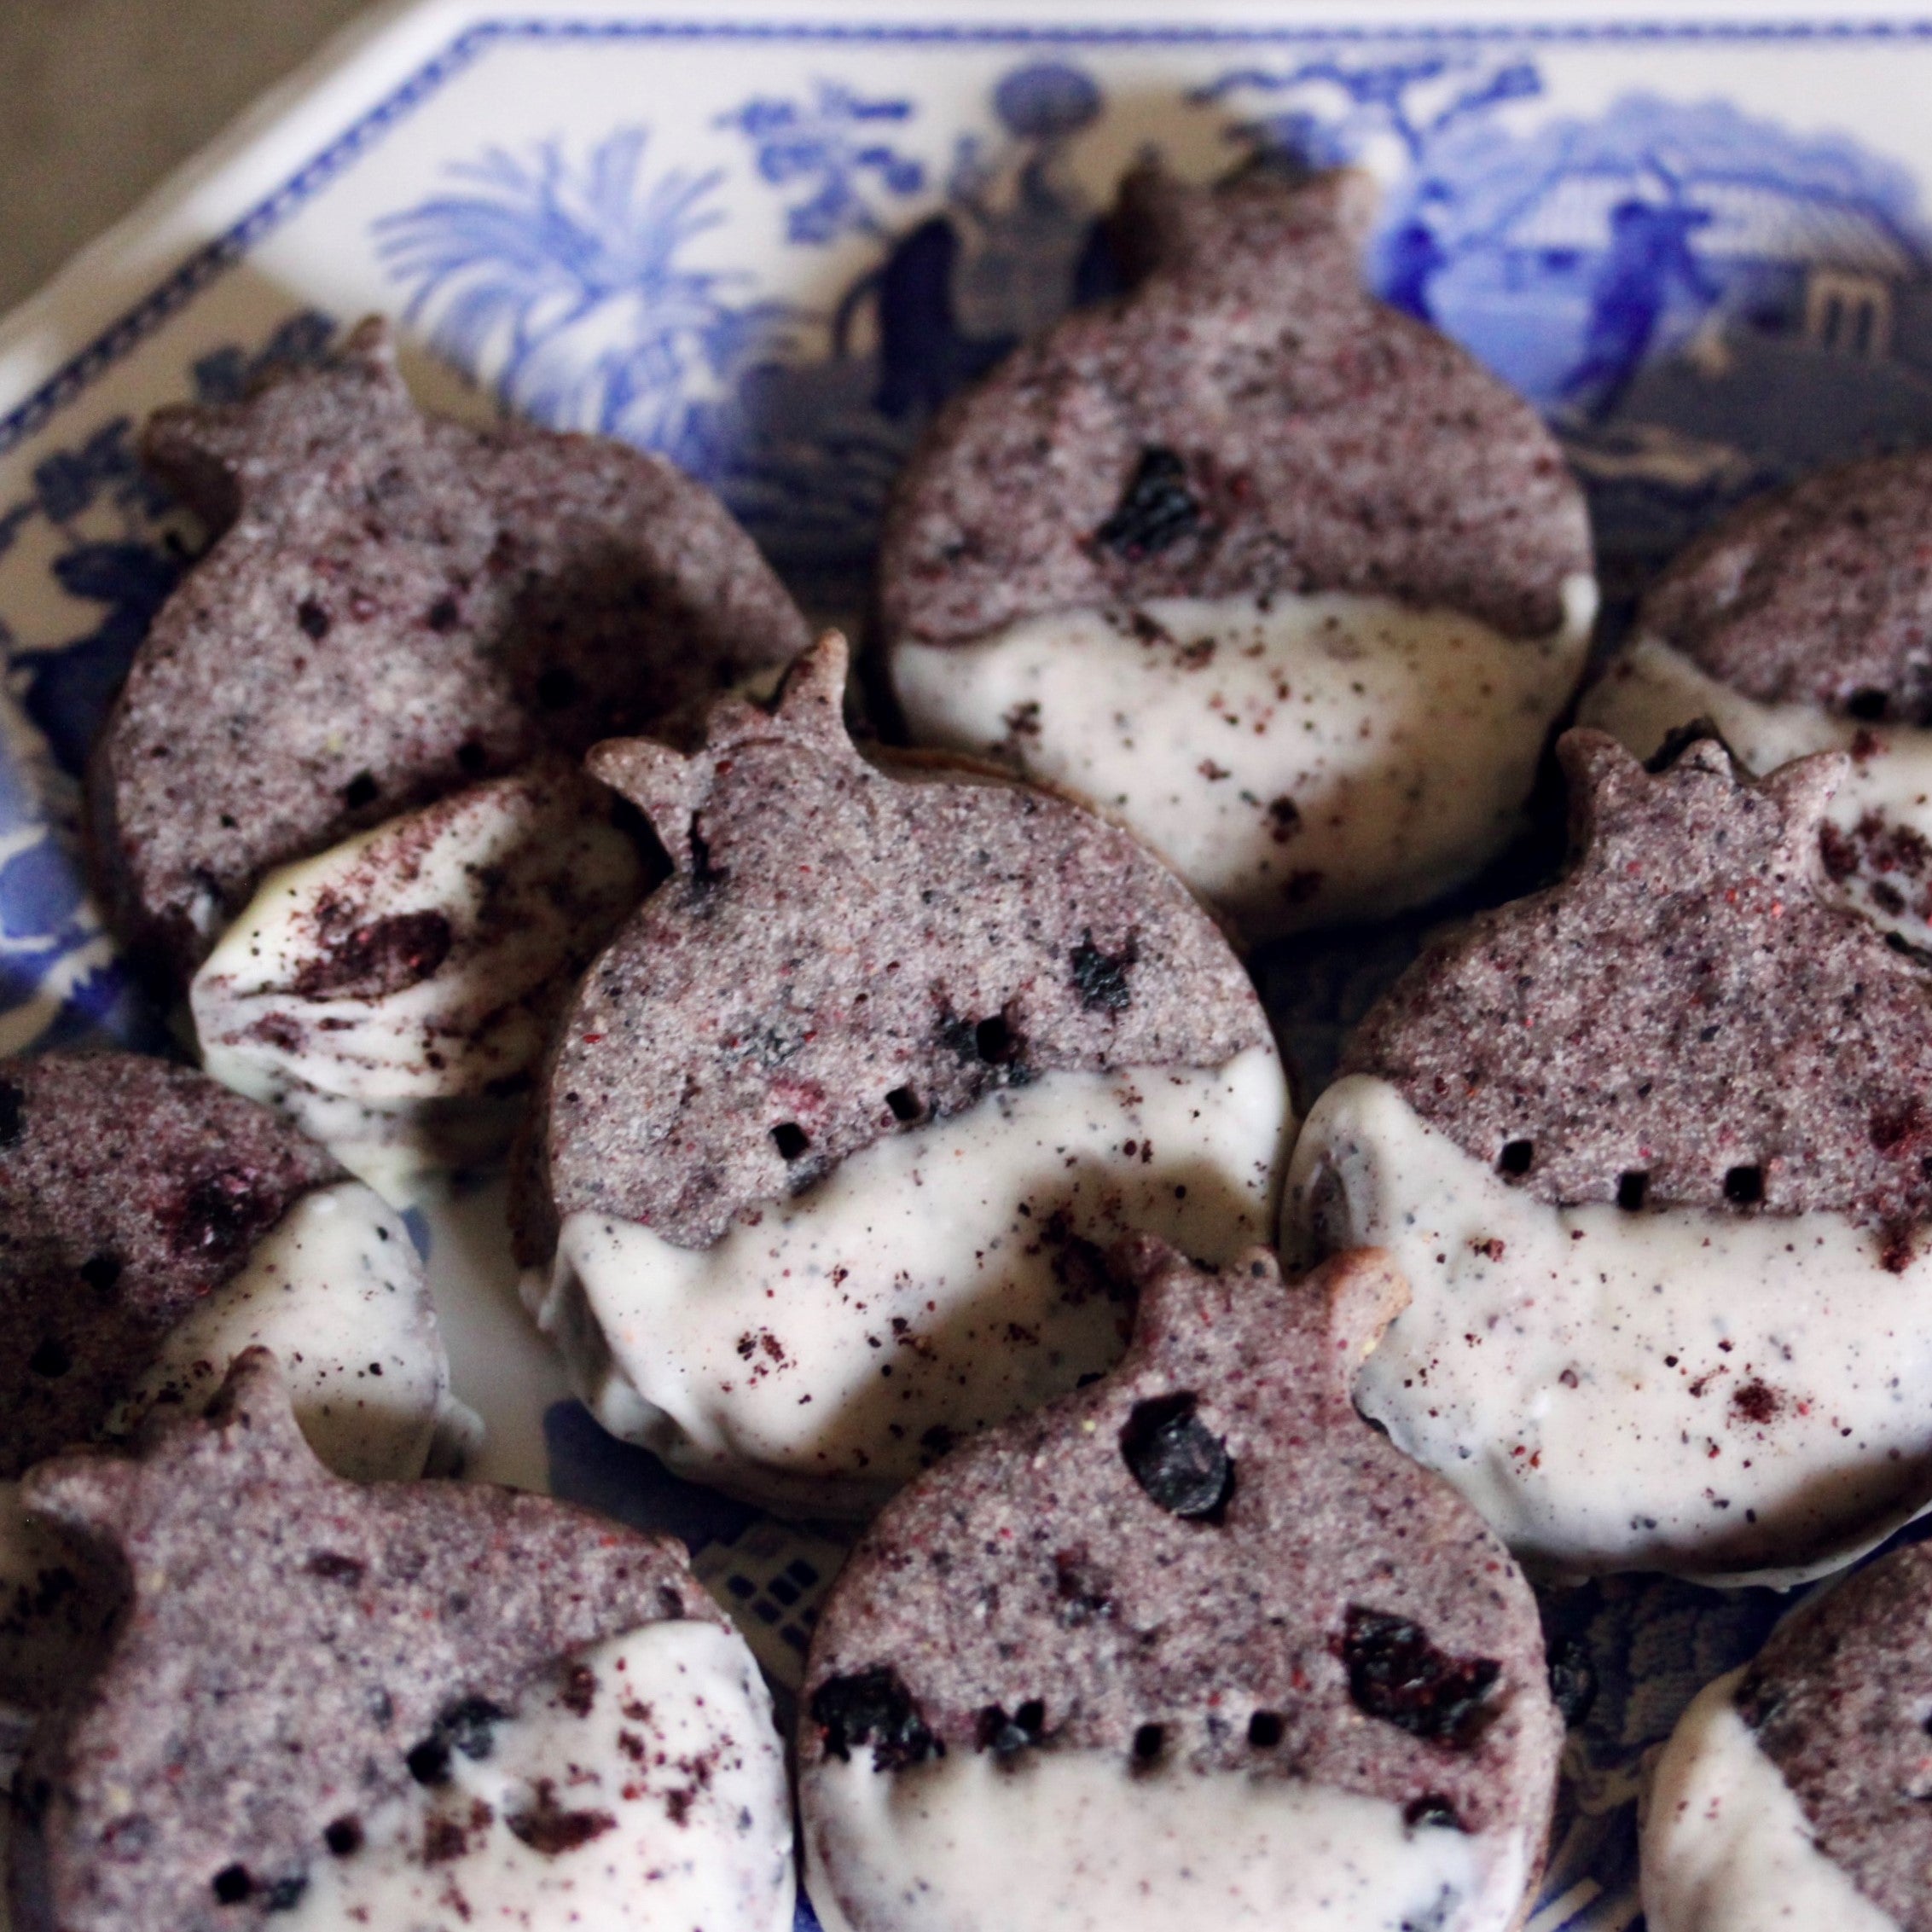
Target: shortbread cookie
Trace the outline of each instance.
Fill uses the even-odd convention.
[[[467,1417],[450,1399],[447,1364],[420,1261],[399,1217],[317,1148],[261,1108],[187,1069],[130,1054],[101,1053],[0,1061],[0,1242],[9,1290],[0,1322],[0,1699],[35,1701],[63,1680],[73,1645],[91,1642],[107,1600],[76,1573],[73,1555],[38,1535],[20,1513],[15,1482],[31,1465],[68,1445],[131,1430],[148,1411],[196,1407],[214,1393],[230,1360],[252,1343],[271,1344],[287,1359],[297,1415],[318,1453],[345,1477],[415,1477],[438,1447],[460,1441]]]
[[[650,862],[637,838],[612,821],[616,797],[562,761],[546,756],[515,775],[473,785],[270,875],[193,979],[189,1000],[205,1069],[226,1085],[274,1105],[363,1175],[392,1192],[413,1168],[481,1159],[500,1151],[515,1126],[549,1030],[577,974],[642,896]]]
[[[1140,1302],[1133,1349],[1105,1379],[963,1446],[890,1505],[858,1546],[822,1609],[806,1671],[798,1751],[808,1888],[822,1922],[847,1932],[1248,1925],[1493,1932],[1520,1923],[1541,1865],[1562,1741],[1533,1594],[1501,1546],[1448,1486],[1407,1459],[1354,1412],[1350,1372],[1407,1294],[1384,1256],[1346,1255],[1303,1280],[1284,1281],[1271,1254],[1254,1249],[1216,1273],[1140,1236],[1116,1253]]]
[[[302,1441],[271,1355],[252,1349],[239,1361],[206,1419],[173,1423],[135,1460],[85,1452],[38,1467],[26,1484],[30,1508],[113,1552],[131,1580],[130,1601],[100,1674],[35,1730],[22,1767],[11,1891],[16,1932],[231,1932],[234,1928],[501,1924],[707,1927],[707,1932],[778,1932],[792,1920],[792,1833],[782,1762],[768,1700],[746,1645],[705,1597],[677,1547],[543,1497],[452,1482],[353,1485],[328,1474]]]
[[[840,715],[846,650],[833,635],[801,658],[772,710],[733,699],[713,711],[705,750],[688,757],[644,740],[600,746],[591,769],[650,816],[677,868],[591,968],[565,1021],[541,1094],[520,1213],[531,1301],[606,1426],[653,1447],[687,1473],[781,1506],[844,1511],[869,1508],[958,1436],[1054,1395],[1118,1358],[1129,1314],[1097,1264],[1097,1245],[1145,1226],[1202,1255],[1226,1255],[1267,1230],[1291,1117],[1284,1074],[1254,990],[1221,934],[1182,886],[1123,833],[1053,796],[939,766],[880,770],[855,751]]]
[[[1779,1626],[1755,1663],[1711,1684],[1688,1709],[1656,1768],[1644,1809],[1642,1889],[1650,1932],[1773,1932],[1773,1929],[1830,1927],[1836,1932],[1932,1932],[1925,1875],[1932,1862],[1925,1716],[1932,1695],[1932,1548],[1921,1545],[1897,1551],[1802,1607]]]
[[[1473,873],[1517,831],[1547,732],[1579,679],[1596,600],[1586,505],[1555,441],[1532,409],[1446,337],[1367,295],[1358,260],[1374,204],[1366,177],[1339,172],[1291,183],[1257,170],[1201,189],[1143,165],[1124,182],[1115,227],[1142,272],[1129,296],[1076,314],[1013,357],[938,418],[899,484],[883,541],[879,599],[891,679],[913,740],[987,755],[1082,794],[1139,833],[1252,937],[1392,910],[1432,897]]]
[[[1749,502],[1673,563],[1644,599],[1631,636],[1583,699],[1582,721],[1614,734],[1640,757],[1650,757],[1671,731],[1703,718],[1715,725],[1744,766],[1761,773],[1809,751],[1844,749],[1852,757],[1823,827],[1826,871],[1838,891],[1874,920],[1920,947],[1932,947],[1932,562],[1922,538],[1932,503],[1932,453],[1918,450],[1842,466]]]
[[[762,665],[783,662],[805,641],[802,618],[755,548],[711,496],[659,457],[614,443],[514,426],[484,432],[421,415],[399,379],[387,329],[375,320],[357,328],[334,363],[281,380],[242,406],[165,410],[149,426],[144,451],[153,468],[222,532],[162,610],[135,659],[91,762],[90,805],[96,870],[114,925],[130,943],[185,979],[267,873],[478,779],[513,770],[547,746],[574,754],[612,731],[643,729]]]
[[[1825,894],[1818,833],[1844,760],[1814,756],[1753,782],[1713,738],[1683,745],[1654,773],[1602,734],[1575,731],[1559,746],[1572,788],[1573,860],[1558,885],[1477,918],[1429,950],[1364,1020],[1343,1053],[1343,1077],[1314,1107],[1291,1176],[1289,1226],[1318,1247],[1385,1244],[1414,1285],[1414,1301],[1364,1370],[1358,1397],[1402,1446],[1457,1483],[1520,1552],[1569,1569],[1651,1568],[1729,1575],[1830,1569],[1932,1499],[1932,1269],[1923,1236],[1932,1206],[1932,973]]]

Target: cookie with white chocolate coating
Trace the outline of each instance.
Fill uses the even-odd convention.
[[[94,1435],[174,1326],[244,1267],[252,1249],[305,1194],[348,1179],[327,1153],[259,1107],[189,1069],[138,1055],[101,1052],[0,1061],[0,1244],[8,1277],[0,1332],[0,1475],[13,1479],[41,1458]]]
[[[113,924],[128,942],[177,978],[190,972],[265,872],[467,783],[514,769],[546,746],[575,754],[612,729],[641,729],[802,646],[804,620],[752,545],[712,496],[660,457],[612,442],[513,426],[483,432],[423,415],[403,384],[387,325],[370,319],[325,367],[285,374],[241,405],[163,410],[148,426],[144,458],[218,532],[216,542],[166,602],[139,649],[95,751],[89,784],[93,864]]]
[[[1571,789],[1572,859],[1558,885],[1474,919],[1431,948],[1364,1019],[1344,1050],[1342,1071],[1390,1080],[1422,1117],[1539,1199],[1555,1204],[1615,1203],[1640,1191],[1645,1204],[1791,1215],[1831,1209],[1887,1231],[1901,1264],[1932,1208],[1918,1123],[1932,1083],[1932,973],[1823,896],[1819,830],[1844,760],[1811,757],[1754,780],[1716,737],[1693,738],[1651,771],[1604,734],[1578,729],[1558,746]]]
[[[559,1885],[612,1926],[652,1924],[656,1909],[738,1932],[770,1932],[791,1918],[790,1829],[780,1754],[748,1653],[692,1575],[681,1548],[547,1498],[461,1482],[347,1484],[322,1469],[301,1439],[273,1359],[259,1349],[241,1357],[207,1416],[160,1429],[136,1459],[81,1452],[38,1467],[27,1482],[32,1508],[114,1553],[131,1580],[131,1597],[102,1669],[30,1738],[20,1777],[10,1899],[20,1932],[186,1932],[259,1926],[313,1905],[317,1923],[400,1923],[441,1912],[531,1914],[554,1909]],[[705,1737],[682,1767],[665,1764],[686,1733]]]
[[[1847,751],[1852,760],[1820,832],[1834,892],[1914,946],[1932,947],[1932,567],[1919,537],[1932,499],[1932,455],[1908,451],[1836,466],[1747,502],[1671,562],[1644,596],[1630,635],[1585,695],[1579,716],[1649,757],[1670,731],[1705,717],[1720,730],[1742,763],[1759,773],[1813,751]]]
[[[821,1610],[806,1670],[798,1751],[809,1884],[821,1916],[860,1932],[896,1932],[938,1917],[958,1927],[1198,1923],[1207,1912],[1239,1923],[1442,1923],[1495,1931],[1519,1922],[1542,1860],[1561,1738],[1533,1595],[1500,1545],[1447,1485],[1409,1461],[1356,1415],[1348,1395],[1352,1369],[1407,1297],[1384,1256],[1349,1254],[1297,1280],[1258,1250],[1215,1272],[1138,1237],[1114,1254],[1140,1293],[1134,1343],[1104,1380],[964,1445],[891,1502],[855,1551]]]
[[[1314,1251],[1380,1242],[1399,1255],[1415,1299],[1361,1373],[1357,1399],[1404,1447],[1461,1488],[1521,1555],[1568,1573],[1653,1568],[1710,1580],[1793,1582],[1833,1569],[1882,1540],[1932,1495],[1932,1336],[1924,1097],[1932,1081],[1932,972],[1828,894],[1819,831],[1844,759],[1814,755],[1754,780],[1714,736],[1680,737],[1647,769],[1609,736],[1580,728],[1558,744],[1571,787],[1573,853],[1557,884],[1465,922],[1432,945],[1361,1021],[1297,1144],[1285,1217],[1291,1238]]]
[[[851,743],[841,712],[846,650],[834,634],[798,659],[769,708],[734,699],[714,711],[705,750],[688,756],[644,740],[600,746],[590,767],[652,819],[676,868],[593,964],[565,1018],[542,1084],[517,1208],[531,1302],[571,1355],[581,1392],[610,1425],[670,1455],[688,1471],[785,1507],[865,1511],[953,1439],[1103,1368],[1124,1346],[1126,1310],[1095,1262],[1099,1249],[1142,1219],[1204,1253],[1246,1244],[1267,1233],[1290,1120],[1285,1077],[1255,991],[1222,934],[1179,882],[1124,833],[1058,797],[941,761],[869,762]]]
[[[1736,1932],[1772,1923],[1833,1925],[1851,1932],[1927,1932],[1932,1923],[1923,1877],[1932,1858],[1932,1827],[1923,1801],[1927,1759],[1924,1714],[1932,1685],[1932,1549],[1922,1543],[1896,1550],[1797,1607],[1778,1625],[1753,1662],[1706,1687],[1680,1720],[1653,1774],[1643,1817],[1642,1890],[1652,1932]]]
[[[1477,872],[1518,832],[1547,733],[1580,677],[1596,600],[1583,496],[1535,411],[1442,334],[1366,293],[1359,258],[1373,210],[1372,184],[1349,171],[1289,181],[1256,166],[1213,188],[1185,186],[1149,163],[1126,177],[1112,225],[1139,277],[1127,296],[1072,315],[941,413],[899,481],[882,546],[879,597],[886,670],[912,740],[987,756],[1076,793],[1134,830],[1250,938],[1391,913],[1440,896]]]

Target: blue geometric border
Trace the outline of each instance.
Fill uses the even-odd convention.
[[[1802,44],[1871,40],[1932,42],[1932,20],[1629,21],[1215,26],[1154,23],[1119,26],[884,21],[805,23],[718,20],[583,20],[507,18],[478,23],[464,31],[218,238],[201,246],[145,297],[119,317],[0,421],[0,458],[26,442],[322,189],[370,150],[386,132],[492,47],[509,41],[710,40],[814,44],[1057,47],[1361,44],[1397,40],[1409,44],[1752,43]]]

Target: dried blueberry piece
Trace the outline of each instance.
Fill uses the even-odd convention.
[[[224,1905],[240,1904],[249,1897],[254,1888],[252,1878],[245,1867],[239,1864],[231,1864],[218,1872],[212,1882],[214,1894],[218,1903]]]
[[[179,1251],[223,1258],[241,1252],[252,1240],[262,1221],[266,1204],[258,1193],[256,1176],[245,1169],[233,1169],[216,1171],[196,1182],[188,1191],[173,1243]]]
[[[1096,541],[1129,561],[1154,554],[1192,532],[1199,523],[1199,505],[1186,486],[1185,462],[1174,450],[1156,446],[1144,450],[1134,474],[1112,514],[1098,528]]]
[[[502,1707],[482,1697],[468,1697],[444,1711],[438,1728],[449,1743],[474,1762],[490,1757],[494,1749],[494,1726],[509,1714]]]
[[[538,703],[544,710],[555,711],[566,709],[577,701],[582,693],[579,682],[571,671],[563,667],[552,667],[541,674],[537,682],[536,689]]]
[[[455,935],[448,917],[438,911],[425,910],[387,915],[330,937],[326,952],[304,964],[294,978],[293,989],[300,999],[320,1001],[335,997],[375,998],[402,991],[431,977],[440,968],[451,949]]]
[[[94,1256],[83,1264],[78,1271],[83,1282],[97,1294],[105,1295],[111,1291],[119,1279],[123,1270],[123,1265],[118,1257],[103,1253]]]
[[[1552,1696],[1567,1727],[1575,1727],[1583,1722],[1594,1702],[1598,1684],[1584,1644],[1574,1639],[1565,1639],[1552,1646],[1548,1656],[1548,1674]]]
[[[12,1081],[0,1081],[0,1146],[11,1146],[18,1142],[21,1135],[24,1090]]]
[[[943,1744],[928,1730],[908,1690],[891,1666],[875,1666],[863,1671],[826,1680],[813,1694],[809,1705],[812,1720],[820,1727],[827,1755],[849,1761],[853,1746],[872,1743],[875,1769],[896,1771],[943,1754]]]
[[[265,1911],[270,1913],[292,1911],[297,1907],[307,1888],[309,1881],[305,1874],[296,1873],[286,1876],[273,1881],[265,1888],[264,1904]]]
[[[1070,956],[1073,983],[1085,1010],[1118,1013],[1130,1006],[1132,995],[1127,973],[1138,960],[1137,946],[1131,937],[1119,954],[1109,954],[1095,946],[1090,927]]]
[[[448,1782],[450,1773],[451,1759],[449,1743],[438,1730],[415,1744],[406,1755],[405,1762],[413,1778],[421,1784],[433,1787]]]
[[[976,1726],[976,1743],[981,1750],[992,1750],[997,1756],[1007,1757],[1038,1744],[1044,1726],[1045,1713],[1043,1700],[1035,1698],[1022,1703],[1010,1718],[1001,1705],[989,1705],[981,1711]]]
[[[1121,1434],[1121,1452],[1137,1482],[1153,1501],[1173,1514],[1186,1518],[1218,1522],[1234,1488],[1234,1465],[1221,1438],[1215,1436],[1196,1413],[1197,1398],[1190,1392],[1146,1400],[1135,1405]]]
[[[1341,1649],[1353,1701],[1365,1714],[1393,1723],[1413,1736],[1465,1744],[1473,1738],[1482,1703],[1501,1673],[1499,1662],[1483,1657],[1453,1657],[1435,1647],[1421,1627],[1407,1619],[1353,1604],[1349,1608]]]
[[[51,1380],[64,1377],[73,1367],[73,1355],[67,1346],[58,1339],[50,1337],[43,1340],[29,1356],[28,1367],[35,1375]]]

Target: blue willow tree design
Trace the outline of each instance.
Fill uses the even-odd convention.
[[[1313,166],[1330,166],[1355,160],[1372,136],[1385,132],[1399,140],[1411,167],[1421,166],[1431,145],[1459,124],[1485,116],[1504,104],[1536,97],[1544,88],[1535,62],[1515,55],[1494,61],[1466,53],[1426,51],[1410,55],[1355,61],[1324,54],[1280,71],[1251,68],[1231,71],[1194,94],[1196,102],[1212,104],[1239,92],[1289,96],[1294,104],[1285,113],[1242,125],[1232,131]]]
[[[887,227],[868,189],[868,182],[887,195],[906,198],[924,187],[926,173],[920,160],[901,154],[877,131],[908,122],[914,110],[908,100],[863,98],[842,84],[820,80],[810,102],[760,96],[717,118],[717,125],[740,132],[751,143],[760,177],[777,188],[804,183],[811,192],[786,209],[786,235],[794,244],[825,245],[850,232],[883,237]]]
[[[520,157],[498,147],[447,170],[450,189],[374,223],[379,254],[393,276],[413,287],[406,314],[424,325],[435,348],[473,380],[490,386],[502,406],[552,426],[593,431],[664,450],[697,469],[705,465],[705,396],[725,387],[782,329],[790,314],[780,304],[733,302],[728,293],[747,276],[681,264],[682,252],[725,218],[711,203],[722,171],[645,172],[647,129],[617,130],[576,160],[553,138]]]

